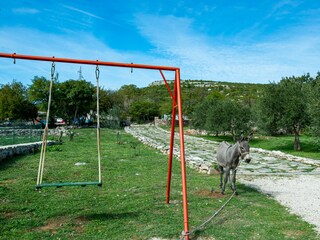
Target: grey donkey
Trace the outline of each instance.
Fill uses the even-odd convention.
[[[226,184],[229,180],[229,184],[232,190],[237,194],[236,183],[236,176],[237,168],[240,163],[240,158],[244,160],[245,162],[249,163],[251,160],[250,154],[249,139],[242,138],[238,141],[232,145],[224,141],[218,146],[217,153],[217,162],[219,166],[220,174],[220,185],[221,193],[224,195],[225,191]],[[230,181],[230,172],[232,169],[232,181]],[[223,177],[224,172],[225,173],[224,180]]]

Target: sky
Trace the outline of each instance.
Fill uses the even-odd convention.
[[[161,1],[133,0],[122,1],[100,0],[91,1],[79,0],[75,1],[49,0],[0,0],[0,52],[42,56],[106,61],[179,67],[181,71],[181,79],[204,80],[250,83],[260,83],[279,82],[283,77],[298,76],[308,73],[314,77],[320,69],[320,1],[316,0],[247,0],[175,1],[165,0]],[[7,84],[14,80],[29,86],[35,76],[43,76],[50,80],[51,62],[19,60],[14,64],[12,59],[0,58],[0,84]],[[126,84],[134,84],[143,87],[162,78],[158,70],[130,69],[126,68],[100,67],[100,83],[104,89],[117,89]],[[95,66],[60,63],[56,63],[56,69],[60,82],[70,79],[79,79],[80,66],[83,77],[88,81],[95,83]],[[174,72],[165,72],[166,79],[174,79]]]

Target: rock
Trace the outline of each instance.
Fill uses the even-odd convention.
[[[33,143],[28,143],[12,145],[5,146],[1,146],[0,149],[0,162],[5,159],[10,158],[11,158],[16,155],[19,155],[28,154],[33,152],[42,146],[42,142],[35,142]],[[52,141],[48,141],[47,144],[49,146],[54,144],[54,142]]]
[[[212,167],[210,167],[207,172],[207,174],[211,175],[215,175],[220,174],[219,171],[218,171]]]

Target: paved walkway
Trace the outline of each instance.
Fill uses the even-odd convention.
[[[315,229],[320,233],[320,160],[316,160],[292,156],[278,151],[268,151],[261,149],[251,148],[251,154],[252,160],[249,164],[241,163],[238,172],[239,180],[245,184],[258,189],[262,192],[273,195],[275,199],[288,208],[292,212],[299,215],[307,221],[317,227]],[[212,165],[215,161],[216,149],[219,143],[188,135],[185,135],[185,154],[187,163],[190,167],[199,169],[200,171],[210,173],[213,169]],[[134,136],[144,143],[149,145],[165,153],[169,151],[170,136],[170,132],[153,125],[139,125],[126,128],[126,131]],[[175,135],[174,155],[179,158],[179,134]]]

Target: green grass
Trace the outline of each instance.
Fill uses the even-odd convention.
[[[250,147],[260,148],[268,150],[276,150],[291,154],[297,156],[311,158],[320,160],[320,143],[319,138],[305,135],[300,136],[300,140],[302,149],[301,151],[296,151],[293,149],[294,145],[294,135],[280,136],[275,137],[267,136],[255,135],[250,141]],[[218,141],[224,141],[233,142],[232,137],[230,136],[217,136],[219,137],[211,136],[205,136],[204,138],[211,140]]]
[[[165,195],[167,172],[167,156],[161,154],[157,151],[142,144],[132,137],[121,131],[121,144],[117,144],[116,131],[102,129],[102,157],[103,187],[92,186],[80,187],[45,188],[40,192],[34,191],[39,157],[39,153],[32,155],[21,156],[4,162],[0,167],[0,239],[149,239],[153,237],[159,237],[169,239],[178,239],[183,229],[183,219],[181,199],[181,176],[179,162],[175,159],[173,166],[171,204],[165,205]],[[318,237],[309,224],[292,214],[274,200],[244,185],[238,184],[239,193],[216,218],[193,236],[207,238],[211,236],[215,239],[317,239]],[[83,129],[76,132],[73,142],[66,141],[61,145],[50,147],[47,156],[45,168],[44,182],[69,181],[97,181],[97,157],[95,134],[94,129]],[[225,196],[209,194],[211,187],[218,188],[218,176],[210,176],[187,169],[190,230],[207,219],[227,200],[231,193],[230,189]],[[75,166],[75,162],[84,162],[88,164],[81,166]]]
[[[33,142],[42,141],[41,129],[41,125],[40,128],[36,126],[30,125],[26,127],[24,126],[22,127],[18,125],[17,126],[11,127],[0,127],[0,146],[25,143]]]
[[[1,136],[0,139],[0,146],[3,146],[17,144],[33,142],[42,141],[42,140],[41,136]]]

